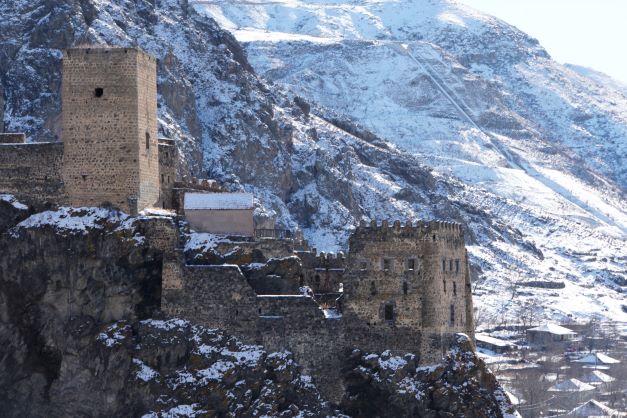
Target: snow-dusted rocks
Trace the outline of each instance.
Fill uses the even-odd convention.
[[[347,392],[342,404],[348,413],[359,416],[367,411],[373,415],[402,417],[419,416],[428,416],[436,411],[443,415],[473,417],[481,417],[488,416],[513,418],[521,416],[515,411],[502,388],[480,358],[472,350],[472,345],[468,337],[458,333],[456,345],[442,361],[429,366],[416,367],[417,362],[415,356],[409,354],[403,357],[395,356],[386,351],[380,354],[366,353],[356,350],[350,355],[345,368],[346,372]]]

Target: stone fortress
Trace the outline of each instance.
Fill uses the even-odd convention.
[[[343,360],[355,347],[367,352],[413,353],[420,365],[437,362],[449,347],[456,333],[473,334],[471,283],[462,226],[448,222],[361,222],[350,236],[348,254],[325,254],[309,248],[306,242],[295,235],[268,227],[251,236],[220,236],[210,253],[185,249],[189,226],[184,215],[186,194],[229,197],[215,182],[192,180],[183,183],[176,178],[177,151],[174,141],[157,138],[156,60],[134,48],[76,48],[65,51],[63,59],[62,113],[63,143],[26,143],[23,134],[0,134],[0,193],[10,193],[36,210],[64,206],[112,206],[134,215],[148,208],[173,209],[170,216],[161,216],[146,234],[152,245],[162,251],[161,310],[167,316],[183,318],[212,327],[223,328],[250,343],[262,344],[269,350],[290,350],[306,372],[311,373],[329,399],[334,400]],[[243,216],[252,216],[252,208],[238,207]]]

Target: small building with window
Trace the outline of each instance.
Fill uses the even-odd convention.
[[[184,200],[184,212],[191,228],[198,232],[205,232],[219,234],[249,236],[254,236],[253,203],[253,195],[249,193],[185,193]]]
[[[554,324],[545,324],[540,326],[528,329],[526,332],[529,345],[538,347],[544,349],[554,349],[552,348],[560,349],[567,345],[571,344],[577,338],[577,333],[567,328]]]

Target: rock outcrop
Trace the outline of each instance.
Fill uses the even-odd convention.
[[[398,417],[466,417],[470,418],[507,417],[519,416],[507,399],[495,377],[473,350],[471,342],[465,334],[457,334],[457,342],[441,363],[425,367],[416,367],[414,356],[397,357],[385,352],[379,354],[367,353],[356,350],[351,353],[344,370],[347,389],[341,408],[350,416],[371,417],[389,416]]]

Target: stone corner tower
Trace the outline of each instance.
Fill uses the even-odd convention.
[[[110,203],[131,214],[157,204],[160,198],[159,169],[159,155],[157,131],[156,59],[138,49],[105,47],[101,48],[77,48],[65,50],[63,60],[62,108],[64,153],[63,178],[71,206],[98,206],[104,203]]]

